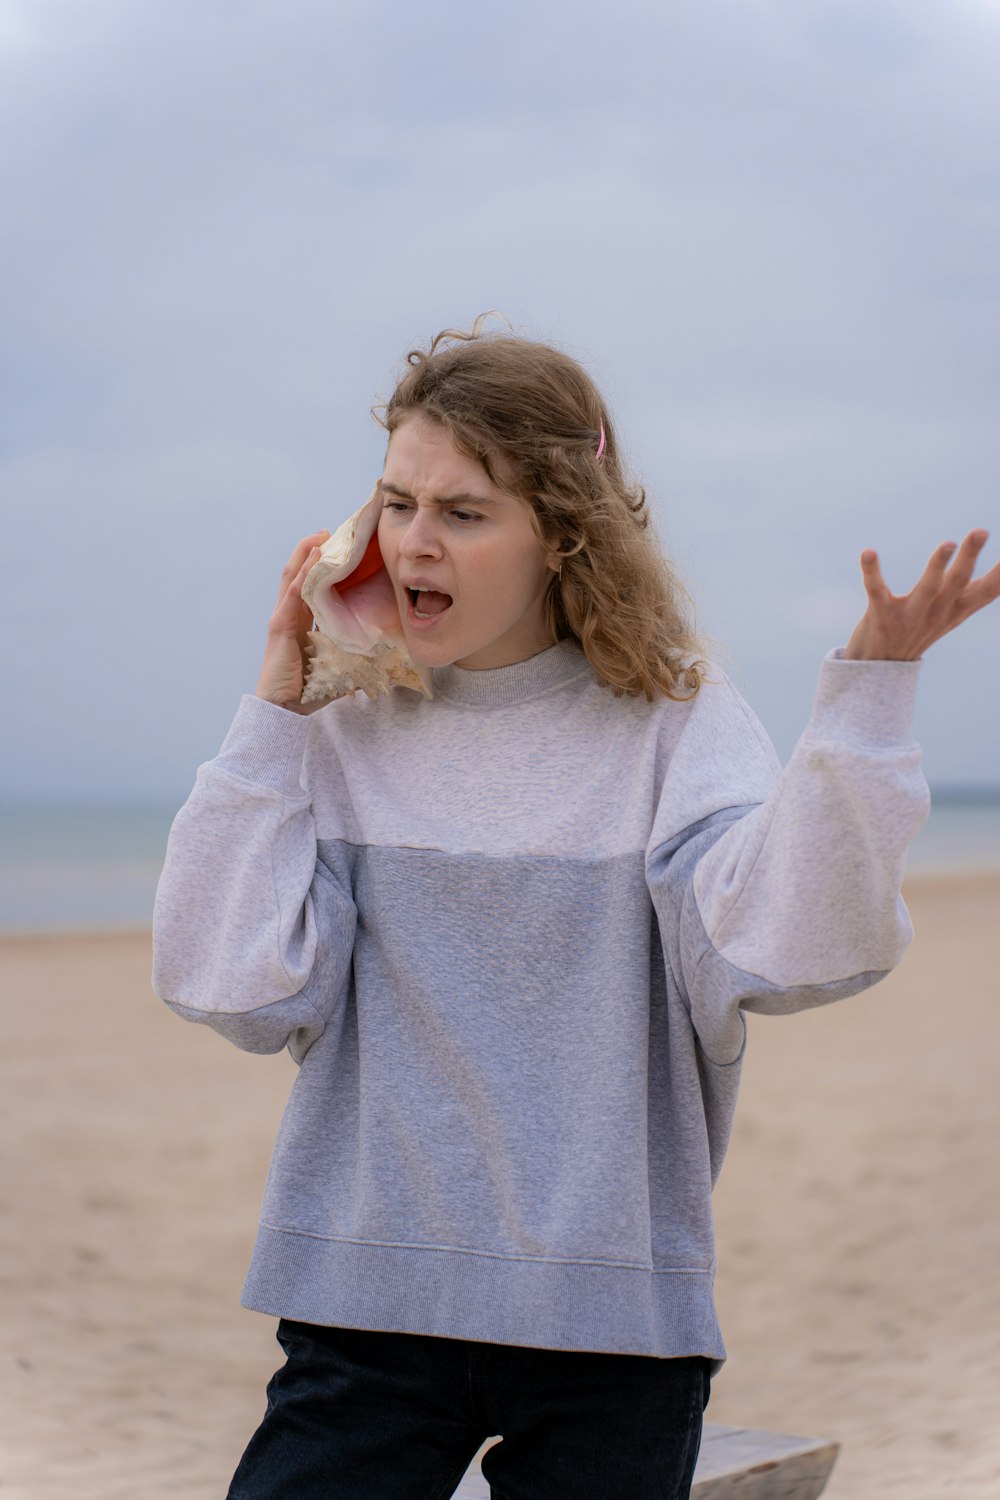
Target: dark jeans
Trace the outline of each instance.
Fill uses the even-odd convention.
[[[699,1356],[665,1359],[634,1355],[549,1350],[400,1333],[344,1329],[281,1320],[276,1334],[288,1358],[267,1386],[267,1411],[234,1476],[227,1500],[448,1500],[483,1441],[500,1433],[503,1439],[484,1455],[481,1469],[497,1500],[687,1500],[692,1480],[710,1388],[709,1361]]]

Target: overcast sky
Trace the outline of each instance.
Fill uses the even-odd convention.
[[[786,758],[806,721],[821,656],[845,641],[864,605],[857,554],[876,546],[892,587],[908,590],[935,545],[982,524],[992,531],[987,560],[1000,556],[1000,0],[637,0],[486,4],[305,0],[0,0],[0,317],[5,735],[0,796],[33,800],[185,798],[198,764],[216,754],[242,693],[253,691],[281,567],[300,535],[337,525],[367,497],[385,449],[368,407],[388,394],[407,348],[496,307],[524,334],[557,342],[586,364],[608,396],[634,470],[650,490],[659,534],[694,592],[700,625]],[[918,727],[931,783],[1000,783],[1000,602],[933,648],[923,670]]]

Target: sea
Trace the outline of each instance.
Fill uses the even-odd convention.
[[[148,930],[171,822],[178,804],[86,805],[0,807],[0,934]],[[1000,786],[993,788],[933,788],[931,817],[910,848],[907,874],[1000,870]]]

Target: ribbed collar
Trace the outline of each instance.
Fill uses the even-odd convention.
[[[590,672],[589,664],[582,650],[574,640],[564,640],[523,661],[501,667],[477,670],[465,669],[452,665],[432,670],[434,696],[450,702],[490,707],[507,705],[527,699]]]

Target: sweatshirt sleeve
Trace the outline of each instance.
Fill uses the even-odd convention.
[[[346,1000],[357,914],[346,873],[339,880],[319,859],[310,795],[301,781],[310,720],[248,694],[243,697],[218,757],[199,767],[194,788],[173,822],[154,905],[152,985],[155,993],[184,1018],[210,1025],[245,1051],[269,1053],[287,1045],[298,1062]]]
[[[913,934],[900,889],[907,847],[928,816],[929,796],[911,726],[919,662],[848,662],[838,650],[824,659],[810,721],[783,771],[760,723],[725,678],[703,684],[668,767],[647,856],[647,880],[657,915],[665,957],[688,1003],[701,1047],[709,1060],[723,1066],[740,1059],[745,1037],[743,1009],[779,1015],[826,1003],[870,987],[896,967]]]

